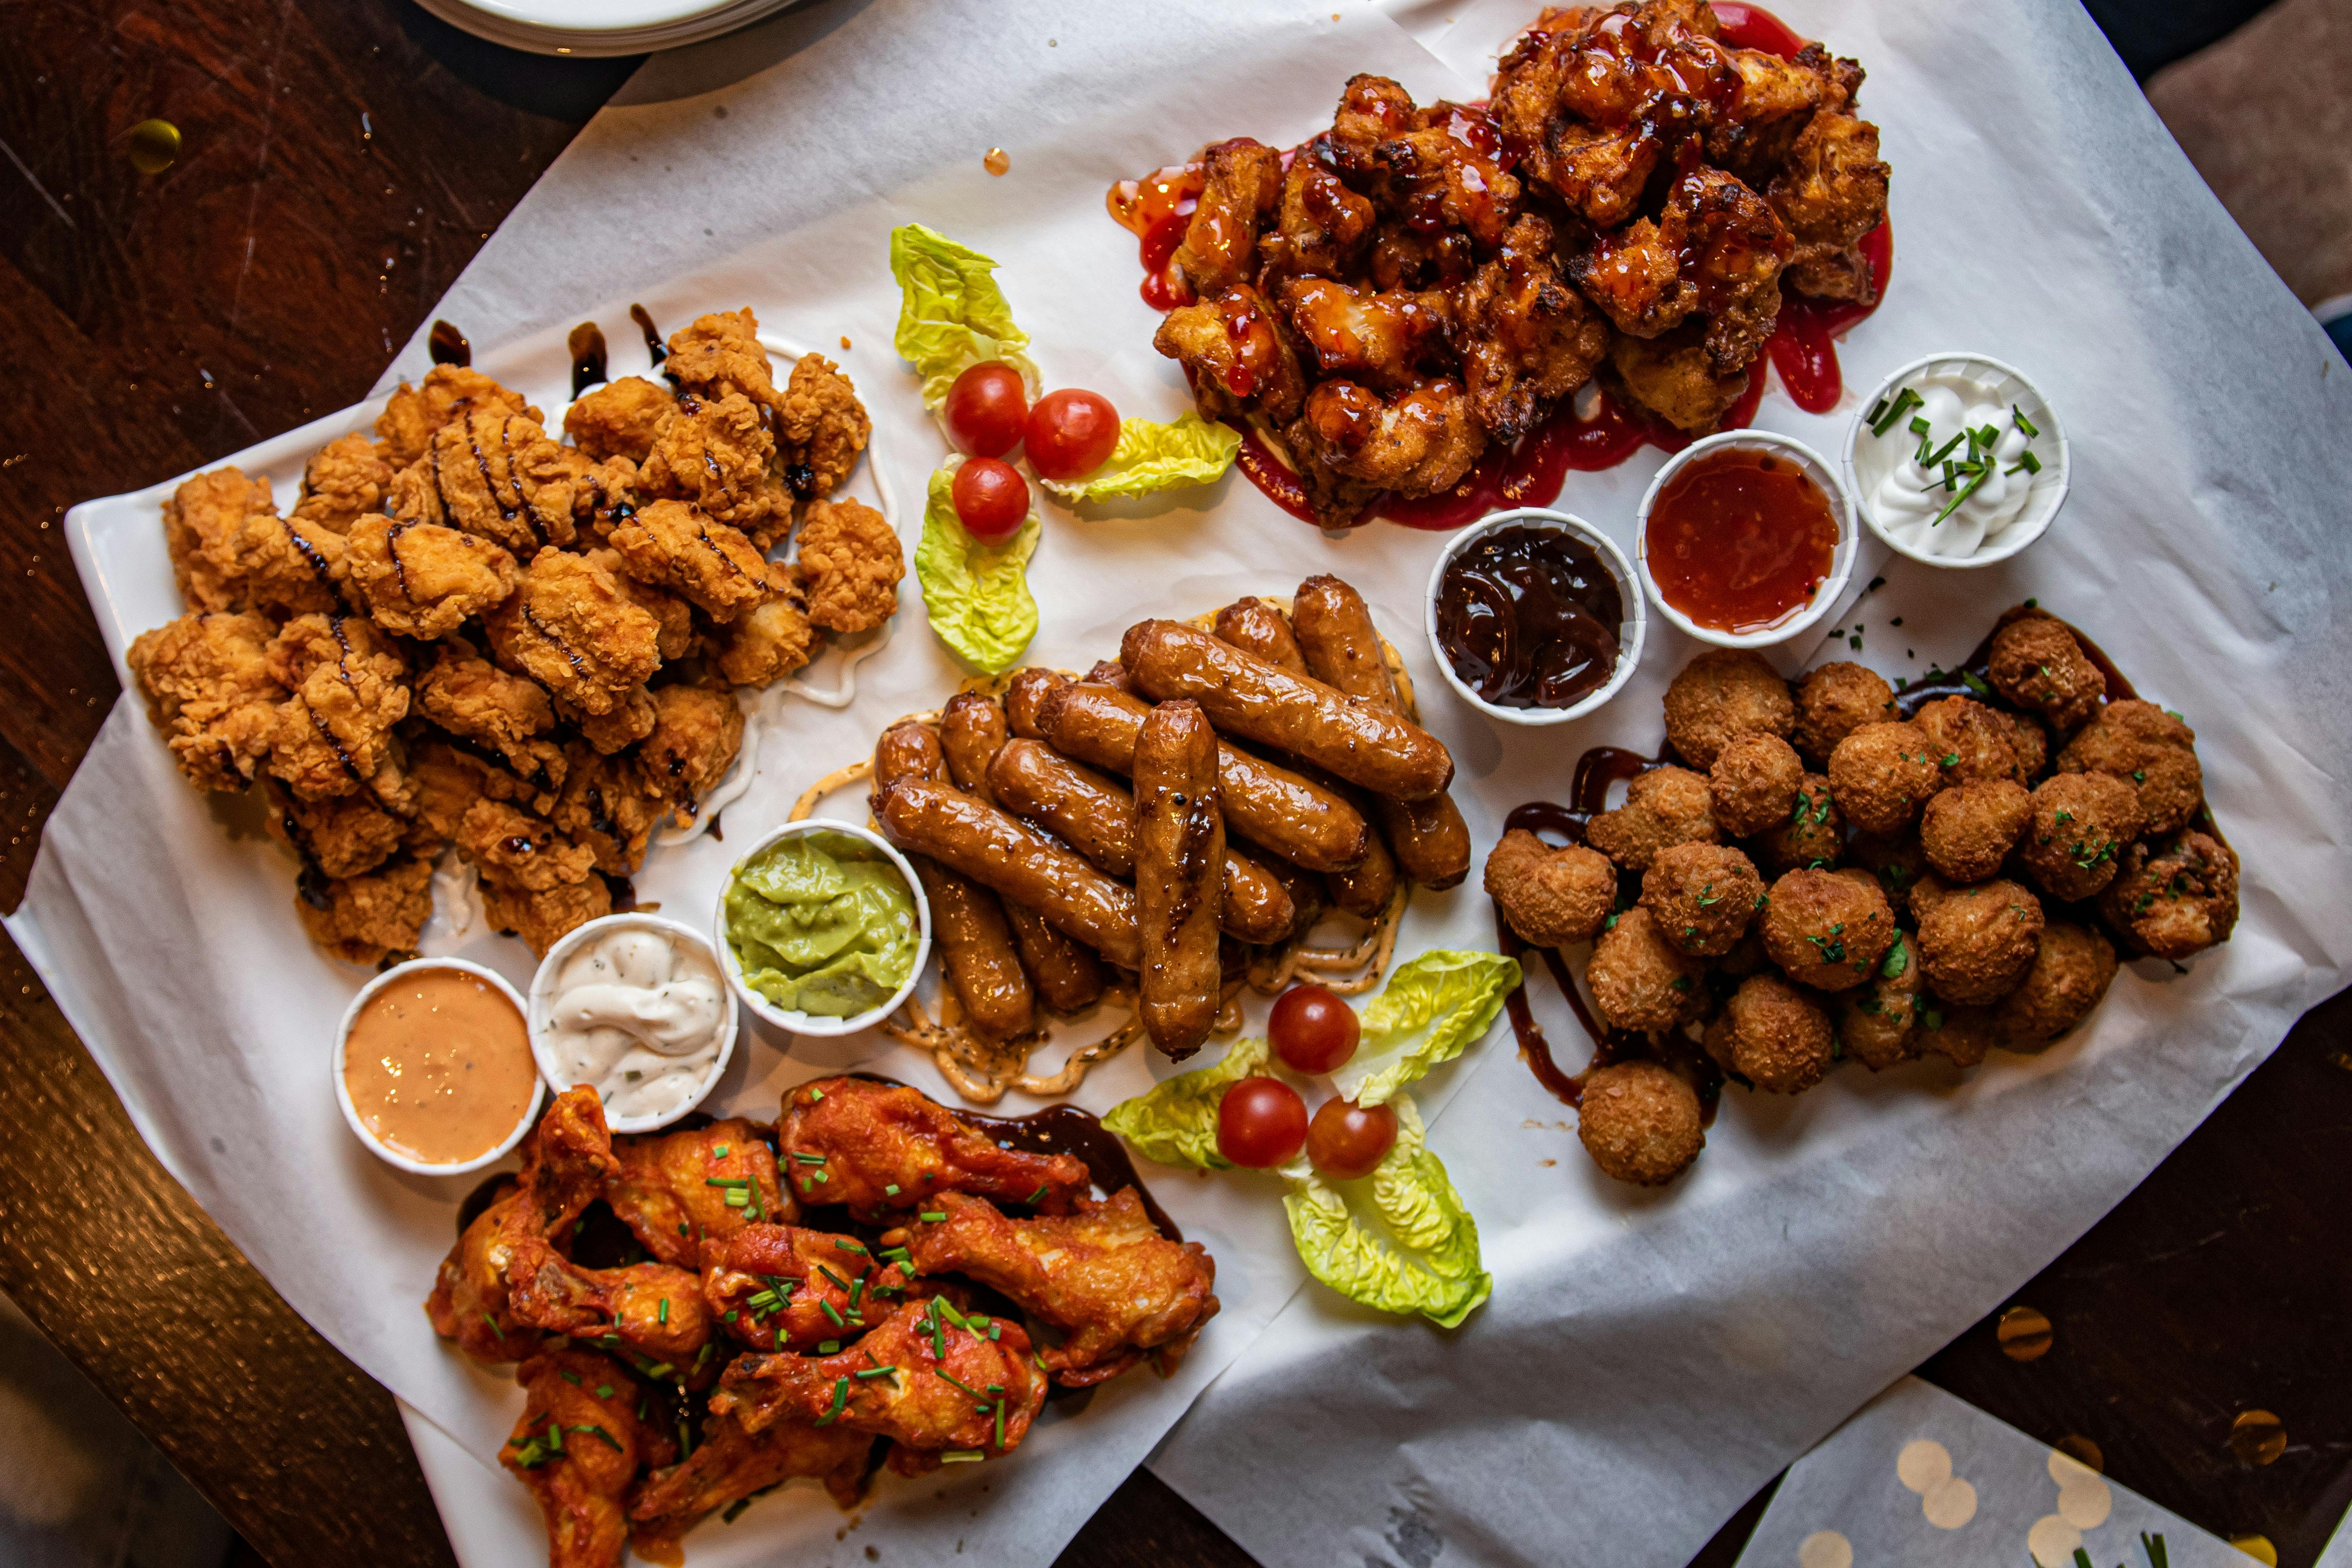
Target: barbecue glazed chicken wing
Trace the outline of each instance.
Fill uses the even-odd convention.
[[[846,1204],[857,1214],[911,1208],[940,1192],[963,1192],[1058,1213],[1089,1190],[1089,1176],[1083,1163],[1066,1155],[1041,1155],[1001,1147],[984,1133],[910,1087],[845,1077],[812,1082],[788,1092],[777,1130],[787,1179],[803,1204]]]
[[[1276,152],[1245,137],[1209,147],[1204,153],[1204,185],[1173,259],[1186,283],[1197,297],[1209,298],[1254,277],[1258,232],[1279,202],[1285,172]]]
[[[1168,313],[1154,337],[1154,349],[1181,364],[1204,419],[1255,413],[1278,425],[1297,414],[1306,390],[1297,351],[1285,333],[1285,319],[1257,288],[1244,284]]]
[[[1458,333],[1466,383],[1476,416],[1497,440],[1516,440],[1534,429],[1545,407],[1583,385],[1607,354],[1610,327],[1557,269],[1553,225],[1531,214],[1515,222],[1492,260],[1484,263],[1462,297]]]
[[[1055,1381],[1070,1386],[1104,1382],[1150,1355],[1169,1374],[1217,1309],[1213,1262],[1200,1245],[1171,1242],[1154,1226],[1131,1186],[1101,1202],[1083,1200],[1074,1215],[1016,1221],[982,1200],[950,1194],[936,1201],[940,1220],[919,1220],[884,1239],[901,1239],[919,1274],[955,1272],[1000,1291],[1036,1319],[1066,1332],[1063,1343],[1038,1353]]]
[[[625,1499],[641,1464],[667,1464],[676,1452],[668,1438],[637,1421],[638,1387],[615,1362],[593,1353],[572,1350],[539,1354],[520,1367],[519,1378],[526,1392],[526,1408],[499,1456],[501,1463],[530,1489],[546,1518],[550,1568],[620,1568],[629,1537]]]
[[[1706,319],[1706,350],[1717,373],[1734,373],[1754,360],[1772,329],[1780,306],[1779,275],[1793,242],[1770,204],[1727,173],[1703,167],[1677,181],[1658,220],[1638,219],[1615,235],[1599,236],[1593,250],[1571,268],[1579,284],[1623,333],[1654,339],[1696,313]]]

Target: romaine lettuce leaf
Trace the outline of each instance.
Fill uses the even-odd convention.
[[[1360,1013],[1361,1034],[1356,1054],[1331,1075],[1339,1094],[1365,1106],[1378,1105],[1434,1067],[1455,1057],[1485,1035],[1502,1009],[1507,994],[1522,982],[1517,961],[1488,951],[1433,949],[1395,967],[1381,993]]]
[[[1476,1225],[1437,1157],[1425,1147],[1423,1123],[1410,1096],[1396,1092],[1388,1101],[1399,1120],[1398,1141],[1370,1177],[1336,1183],[1317,1173],[1303,1154],[1281,1168],[1291,1187],[1284,1200],[1296,1247],[1316,1279],[1353,1301],[1383,1312],[1423,1314],[1444,1328],[1455,1327],[1491,1294],[1492,1278],[1482,1270]]]
[[[1038,629],[1038,609],[1025,580],[1025,569],[1039,542],[1043,524],[1034,509],[1011,539],[999,546],[980,545],[963,529],[955,510],[951,492],[953,475],[961,458],[952,458],[931,476],[920,538],[915,553],[915,569],[931,627],[953,653],[978,671],[997,674],[1013,666]]]
[[[1102,1117],[1103,1124],[1123,1139],[1138,1153],[1160,1164],[1203,1169],[1230,1169],[1232,1165],[1216,1151],[1217,1109],[1229,1086],[1265,1069],[1271,1049],[1264,1038],[1237,1040],[1223,1058],[1211,1066],[1177,1074],[1137,1097],[1120,1103]]]
[[[1033,402],[1043,387],[1037,368],[1024,349],[1029,338],[1013,320],[1008,305],[992,278],[994,260],[921,225],[909,224],[891,231],[888,265],[903,294],[893,345],[922,378],[921,397],[927,411],[937,411],[958,375],[973,364],[1002,360],[1021,373]]]
[[[1167,424],[1139,418],[1122,419],[1118,443],[1105,466],[1080,480],[1066,482],[1040,479],[1045,487],[1068,502],[1144,494],[1172,487],[1213,482],[1226,472],[1240,446],[1240,434],[1227,424],[1204,422],[1197,413],[1187,411]]]

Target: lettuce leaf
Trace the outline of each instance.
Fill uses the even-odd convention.
[[[1039,479],[1044,486],[1067,502],[1146,494],[1163,489],[1214,482],[1228,469],[1240,445],[1240,434],[1227,424],[1204,422],[1196,412],[1187,411],[1167,424],[1139,418],[1122,419],[1118,442],[1106,465],[1083,479],[1068,482]]]
[[[982,545],[963,529],[954,507],[950,486],[961,458],[952,458],[931,476],[920,538],[915,553],[915,565],[929,622],[940,639],[964,662],[982,673],[999,674],[1014,665],[1038,629],[1038,609],[1025,580],[1026,567],[1039,542],[1043,524],[1034,509],[1011,539],[998,546]]]
[[[1008,305],[993,279],[994,260],[923,225],[909,224],[890,232],[889,267],[903,293],[893,344],[922,379],[921,396],[926,410],[937,412],[957,377],[975,363],[1002,360],[1023,376],[1033,402],[1043,388],[1037,367],[1023,349],[1029,338],[1013,320]]]
[[[1380,994],[1361,1011],[1361,1034],[1356,1053],[1331,1076],[1339,1095],[1365,1106],[1381,1104],[1402,1088],[1484,1037],[1522,977],[1517,961],[1488,951],[1433,949],[1395,967]]]
[[[1269,1041],[1255,1038],[1237,1040],[1218,1063],[1172,1076],[1141,1095],[1120,1103],[1103,1116],[1102,1122],[1139,1154],[1160,1164],[1202,1169],[1232,1168],[1216,1148],[1217,1113],[1224,1092],[1234,1083],[1262,1071],[1269,1061]]]
[[[1410,1097],[1397,1092],[1388,1102],[1399,1119],[1398,1141],[1370,1177],[1337,1183],[1317,1174],[1303,1154],[1281,1169],[1291,1188],[1284,1200],[1296,1247],[1311,1274],[1352,1301],[1383,1312],[1423,1314],[1444,1328],[1456,1327],[1491,1294],[1492,1278],[1483,1270],[1476,1226],[1438,1158],[1426,1148],[1422,1121]]]

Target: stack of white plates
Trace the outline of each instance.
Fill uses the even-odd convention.
[[[419,0],[429,12],[454,26],[495,43],[541,54],[587,57],[631,55],[677,47],[717,37],[800,2],[796,0]]]

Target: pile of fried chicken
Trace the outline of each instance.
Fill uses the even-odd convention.
[[[551,1563],[575,1568],[618,1564],[630,1544],[650,1561],[677,1562],[677,1538],[702,1517],[796,1477],[818,1478],[844,1509],[856,1504],[878,1464],[906,1477],[1011,1453],[1040,1412],[1050,1385],[1087,1388],[1148,1360],[1167,1376],[1218,1310],[1213,1261],[1201,1246],[1163,1236],[1134,1186],[1097,1198],[1077,1157],[1003,1148],[982,1128],[905,1085],[840,1076],[791,1089],[773,1127],[736,1117],[658,1134],[612,1136],[592,1087],[561,1094],[524,1143],[521,1174],[464,1228],[425,1306],[436,1331],[484,1364],[516,1365],[528,1404],[500,1458],[538,1497],[548,1521]],[[603,1218],[598,1205],[628,1228],[642,1260],[598,1269],[572,1260],[573,1239]]]
[[[610,382],[571,405],[559,444],[524,398],[474,370],[444,364],[393,394],[374,431],[336,439],[310,459],[294,508],[281,515],[268,483],[226,467],[191,477],[163,507],[167,543],[187,613],[132,643],[128,661],[181,769],[201,789],[236,791],[266,783],[275,828],[303,861],[296,908],[314,941],[340,958],[368,965],[413,950],[430,911],[433,861],[449,842],[478,871],[490,924],[543,952],[565,932],[614,908],[612,883],[638,870],[653,830],[695,804],[736,762],[746,724],[733,688],[761,686],[805,664],[823,634],[866,632],[891,616],[904,564],[899,542],[881,514],[853,499],[827,499],[855,465],[871,424],[849,382],[822,355],[804,355],[777,388],[751,310],[705,316],[670,337],[664,384],[632,376]],[[768,555],[797,532],[790,563]]]
[[[1581,843],[1555,848],[1523,829],[1506,833],[1486,862],[1485,883],[1515,933],[1535,946],[1591,946],[1586,980],[1616,1061],[1587,1074],[1580,1111],[1580,1139],[1605,1173],[1622,1181],[1657,1185],[1685,1170],[1704,1145],[1699,1103],[1679,1040],[1695,1039],[1720,1071],[1768,1094],[1803,1092],[1848,1057],[1876,1071],[1929,1053],[1973,1068],[1995,1047],[2036,1052],[2083,1021],[2105,995],[2123,955],[2178,961],[2229,939],[2239,915],[2239,862],[2207,811],[2194,732],[2177,714],[2109,692],[2107,677],[2066,622],[2028,604],[2003,615],[1972,691],[1906,703],[1878,674],[1849,662],[1823,664],[1792,687],[1756,653],[1718,648],[1698,656],[1671,684],[1664,713],[1673,758],[1634,778],[1622,806],[1591,817]]]
[[[1548,9],[1503,57],[1489,107],[1415,103],[1394,80],[1363,74],[1348,82],[1331,128],[1287,156],[1244,137],[1205,150],[1202,193],[1173,261],[1196,300],[1168,314],[1154,346],[1182,364],[1204,417],[1254,424],[1286,450],[1325,527],[1354,523],[1386,492],[1406,498],[1438,494],[1457,483],[1491,443],[1515,443],[1597,373],[1639,408],[1685,432],[1706,433],[1744,395],[1788,287],[1812,297],[1868,300],[1874,282],[1857,246],[1885,215],[1889,169],[1878,157],[1878,129],[1853,112],[1863,68],[1812,44],[1792,57],[1725,45],[1706,0],[1629,0],[1615,6]]]

